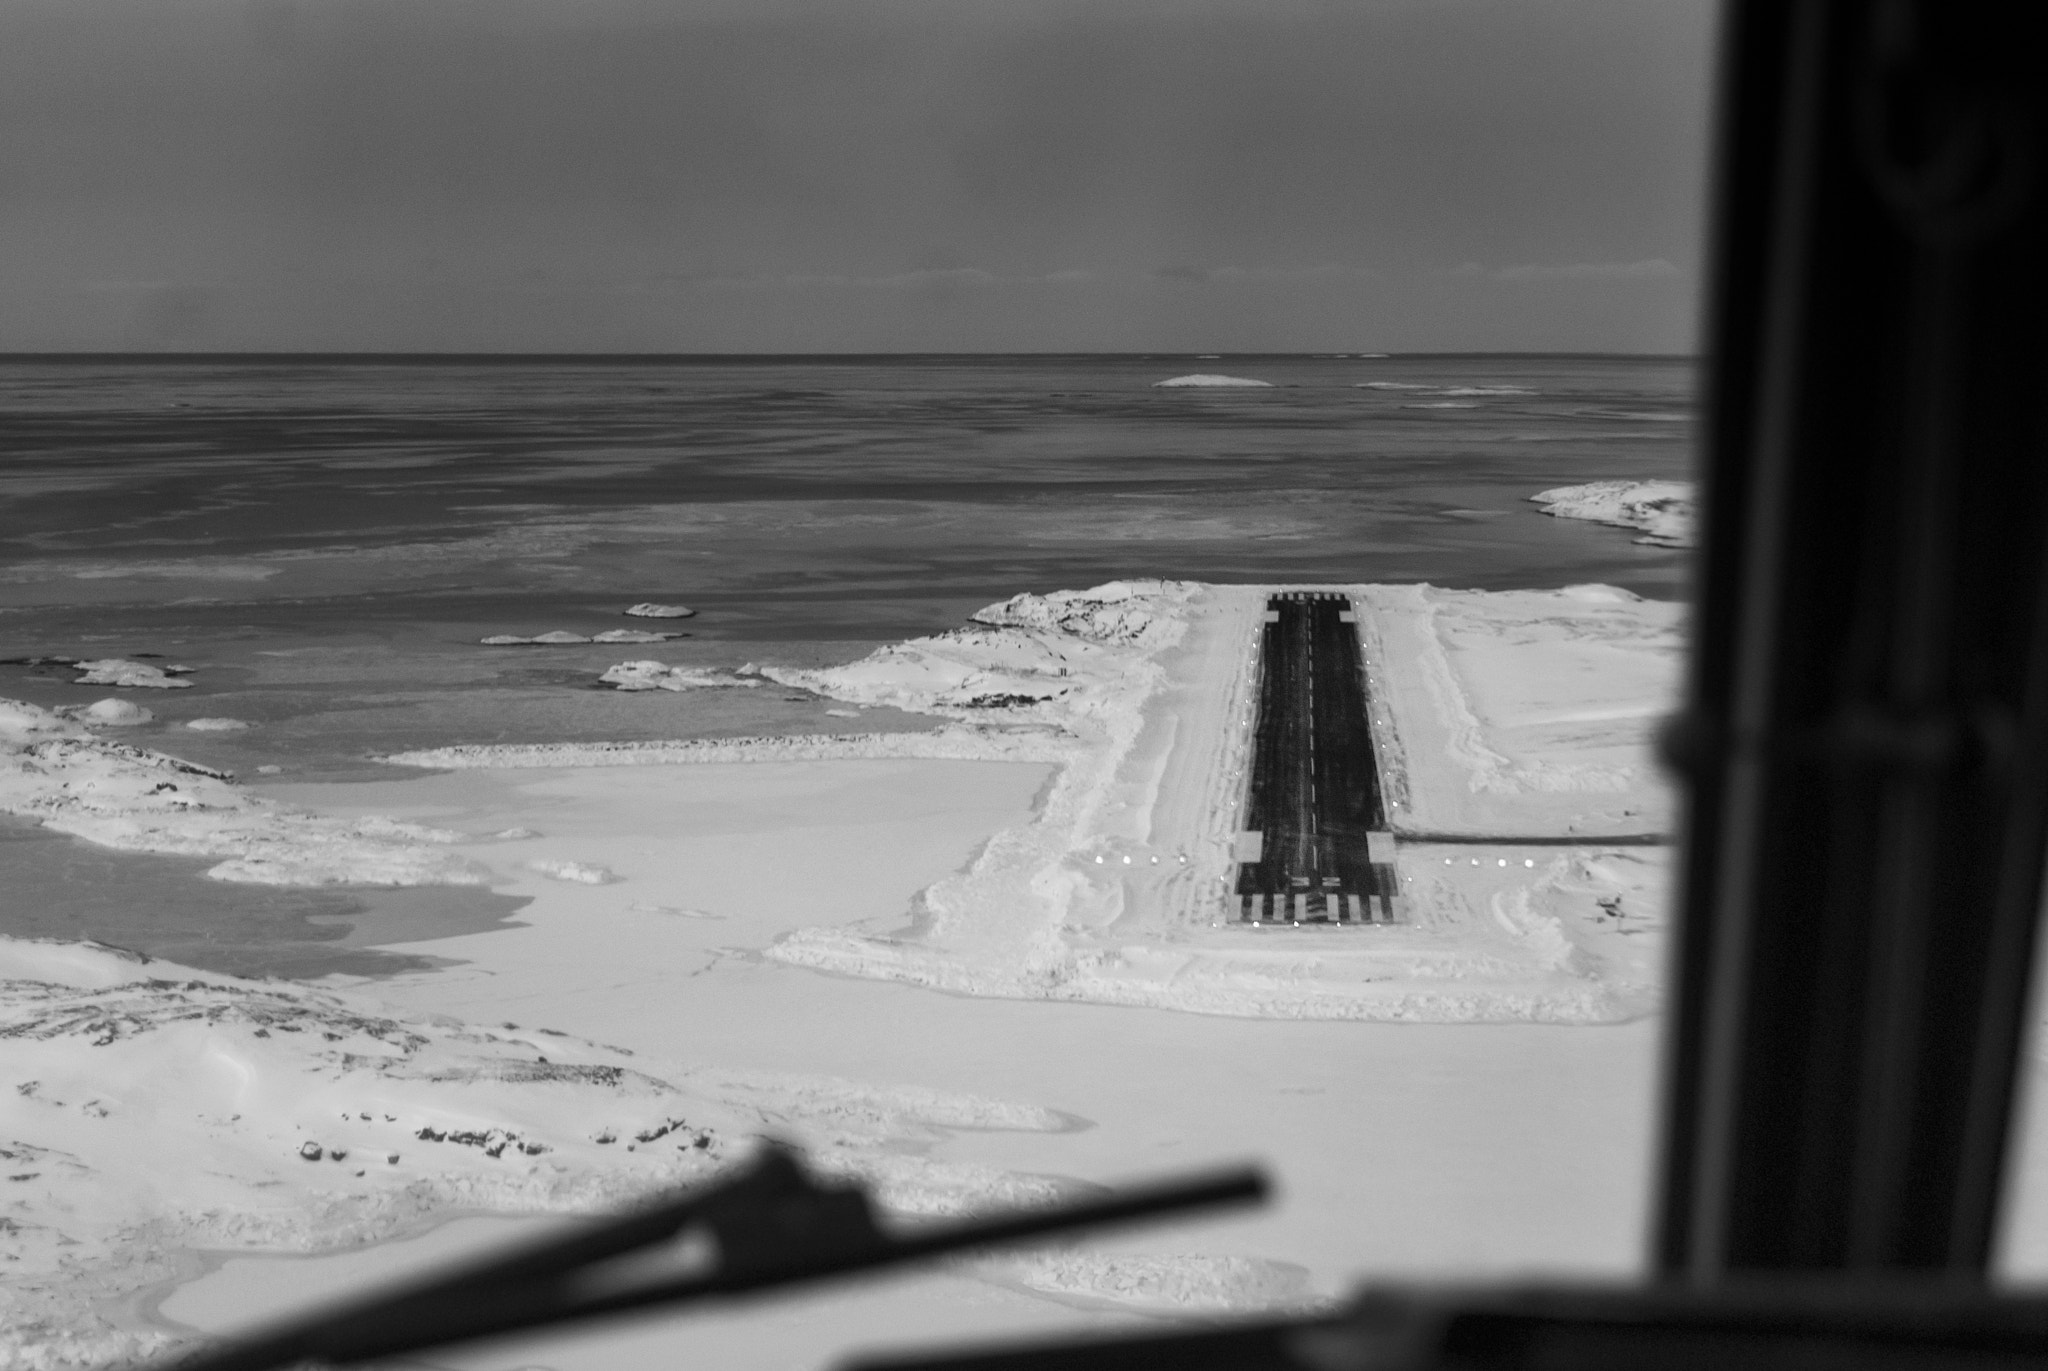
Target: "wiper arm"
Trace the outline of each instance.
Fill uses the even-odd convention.
[[[1073,1204],[922,1226],[908,1233],[892,1234],[877,1224],[873,1204],[861,1185],[815,1180],[788,1149],[772,1144],[738,1174],[567,1235],[546,1238],[382,1297],[366,1299],[168,1363],[179,1371],[263,1371],[304,1362],[354,1363],[461,1341],[871,1270],[946,1253],[1214,1205],[1264,1199],[1268,1184],[1257,1169],[1247,1168],[1135,1187]],[[717,1251],[711,1270],[606,1279],[605,1264],[696,1232],[708,1233]]]

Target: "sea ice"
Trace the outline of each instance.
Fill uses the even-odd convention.
[[[714,668],[672,666],[653,660],[635,660],[615,664],[598,676],[601,682],[623,691],[669,690],[674,691],[718,687],[757,687],[763,682],[757,677],[740,675]]]
[[[687,635],[677,632],[662,632],[631,629],[615,629],[604,631],[594,635],[591,641],[598,643],[657,643],[671,640]]]
[[[345,821],[301,812],[236,788],[228,773],[96,736],[78,721],[25,702],[0,699],[0,810],[36,820],[45,827],[117,849],[220,858],[206,874],[216,879],[280,885],[365,884],[385,885],[484,884],[488,877],[470,862],[445,850],[457,834],[373,817]],[[137,708],[122,700],[100,701],[123,712]]]
[[[678,618],[695,616],[696,610],[685,606],[642,602],[631,606],[622,613],[639,617],[662,618]]]
[[[482,644],[496,646],[527,645],[571,645],[588,644],[594,641],[593,637],[557,630],[533,636],[526,636],[503,634],[489,636],[480,640]]]
[[[614,883],[620,879],[615,873],[600,865],[557,859],[538,859],[527,863],[529,869],[555,880],[590,885],[600,885]]]
[[[109,697],[87,705],[60,709],[62,713],[90,725],[121,727],[147,724],[155,720],[154,712],[129,701]]]
[[[184,725],[187,729],[205,732],[228,732],[245,730],[252,726],[245,721],[226,717],[206,717],[189,720]]]
[[[1637,543],[1675,547],[1692,547],[1695,540],[1695,492],[1691,481],[1660,481],[1638,482],[1614,480],[1545,490],[1528,498],[1556,517],[1581,519],[1644,531]]]
[[[1273,384],[1267,381],[1216,374],[1191,374],[1167,379],[1152,383],[1155,388],[1192,387],[1242,387],[1269,388]]]
[[[80,685],[104,685],[117,687],[166,689],[189,688],[193,682],[175,678],[190,671],[189,667],[173,666],[160,668],[146,663],[120,658],[77,661],[75,668],[84,673],[72,683]]]

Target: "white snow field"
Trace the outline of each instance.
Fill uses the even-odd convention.
[[[1674,547],[1693,547],[1696,535],[1695,487],[1691,481],[1661,481],[1639,482],[1612,480],[1544,490],[1529,498],[1555,517],[1581,519],[1644,531],[1637,543]]]
[[[837,1169],[869,1175],[899,1212],[952,1212],[1245,1157],[1266,1158],[1283,1190],[1267,1211],[1120,1234],[774,1307],[437,1355],[447,1366],[609,1368],[682,1353],[730,1367],[818,1366],[857,1346],[1299,1303],[1338,1294],[1361,1274],[1624,1273],[1637,1262],[1648,1166],[1665,850],[1600,841],[1667,828],[1671,800],[1648,755],[1649,729],[1676,683],[1677,611],[1604,588],[1498,594],[1352,586],[1385,719],[1374,726],[1404,812],[1404,924],[1319,930],[1221,925],[1263,588],[1133,580],[991,605],[964,630],[896,645],[844,667],[767,675],[852,705],[890,704],[953,718],[937,732],[441,750],[395,756],[391,782],[266,787],[266,795],[27,705],[0,707],[0,807],[100,843],[222,857],[212,874],[230,880],[479,880],[532,901],[507,928],[410,944],[456,963],[369,983],[241,982],[79,945],[0,943],[10,1077],[0,1111],[23,1257],[0,1296],[0,1366],[93,1363],[337,1294],[341,1270],[374,1275],[437,1243],[487,1240],[497,1229],[425,1230],[462,1215],[584,1210],[704,1169],[764,1131],[797,1139]],[[399,1236],[349,1258],[250,1254],[334,1249]],[[1432,842],[1457,835],[1566,842]]]

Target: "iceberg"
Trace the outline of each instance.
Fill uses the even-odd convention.
[[[155,721],[154,712],[131,702],[110,697],[85,706],[61,708],[59,712],[89,725],[120,727],[146,724]]]
[[[1528,498],[1554,517],[1580,519],[1644,531],[1637,543],[1682,548],[1694,546],[1696,531],[1694,483],[1687,481],[1629,481],[1611,480],[1545,490]]]
[[[760,679],[739,676],[713,668],[672,666],[653,660],[635,660],[615,664],[600,675],[599,682],[623,691],[665,690],[678,692],[692,689],[722,687],[759,687]]]
[[[191,672],[191,668],[182,666],[156,667],[142,662],[120,658],[77,661],[73,666],[84,673],[72,683],[80,685],[102,685],[118,687],[168,689],[189,688],[193,682],[175,677]]]
[[[1273,383],[1262,380],[1215,374],[1190,374],[1153,382],[1154,388],[1195,387],[1237,387],[1270,388]]]

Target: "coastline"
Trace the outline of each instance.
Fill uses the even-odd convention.
[[[1413,927],[1336,932],[1219,930],[1201,916],[1201,884],[1228,855],[1227,836],[1206,831],[1229,796],[1227,720],[1247,686],[1237,645],[1263,587],[1152,589],[1138,582],[1012,611],[1023,622],[888,658],[893,677],[834,667],[806,673],[804,687],[862,703],[885,689],[950,721],[927,733],[436,750],[386,758],[391,781],[264,786],[265,800],[316,817],[309,830],[423,845],[437,859],[488,871],[490,888],[528,899],[516,925],[386,946],[453,964],[309,993],[372,998],[400,1023],[531,1023],[630,1055],[633,1071],[681,1092],[732,1133],[786,1131],[912,1212],[944,1212],[1169,1168],[1266,1150],[1274,1136],[1353,1136],[1383,1162],[1362,1174],[1338,1158],[1301,1158],[1279,1210],[1162,1241],[1140,1233],[1102,1243],[1103,1259],[1028,1264],[1005,1279],[1042,1297],[1154,1312],[1247,1309],[1332,1294],[1366,1266],[1516,1269],[1553,1251],[1598,1272],[1627,1269],[1653,1056],[1645,986],[1608,993],[1620,947],[1640,962],[1655,908],[1645,902],[1636,934],[1593,937],[1588,908],[1618,880],[1573,854],[1563,866],[1432,876]],[[1443,1194],[1441,1153],[1497,1170],[1531,1142],[1493,1129],[1504,1099],[1541,1111],[1531,1079],[1555,1081],[1560,1060],[1620,1096],[1565,1120],[1537,1148],[1574,1179],[1536,1196],[1508,1187]],[[1090,664],[1085,689],[1006,710],[1002,726],[964,697],[1053,685],[1053,658]],[[1438,1100],[1415,1084],[1445,1070],[1490,1085],[1469,1097]],[[1364,1246],[1335,1215],[1388,1212],[1384,1237]],[[1178,616],[1167,632],[1129,617],[1134,601]],[[1635,873],[1632,897],[1654,900],[1654,874]],[[1077,649],[1062,614],[1098,636]],[[1617,1025],[1598,1034],[1526,1020]]]

